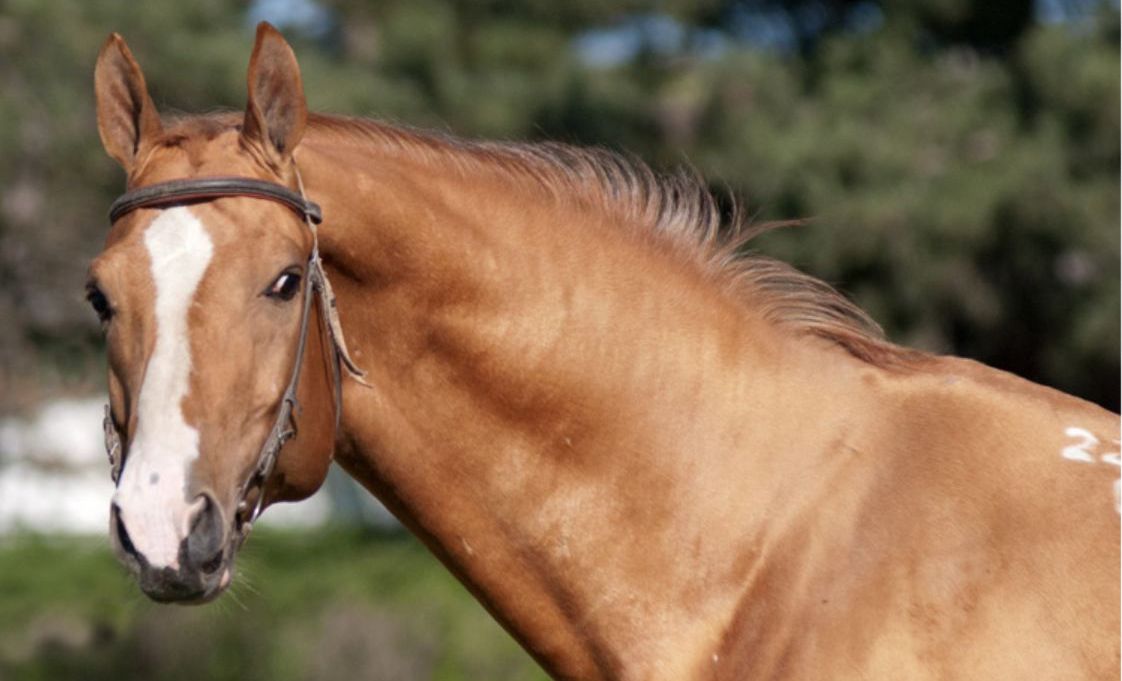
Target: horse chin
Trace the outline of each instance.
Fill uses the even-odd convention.
[[[196,569],[189,571],[180,569],[141,567],[137,575],[138,585],[148,598],[159,603],[172,603],[186,605],[195,605],[208,603],[216,599],[226,591],[231,584],[234,570],[232,556],[224,559],[218,567],[210,572]]]
[[[224,593],[231,583],[231,572],[230,568],[224,568],[217,580],[203,582],[191,588],[185,588],[181,583],[172,583],[156,578],[146,578],[143,574],[140,579],[140,587],[147,597],[156,602],[169,604],[196,605],[208,603],[214,600]]]

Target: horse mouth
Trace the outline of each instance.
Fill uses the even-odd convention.
[[[231,585],[234,569],[234,560],[243,535],[223,527],[221,510],[207,496],[201,495],[200,510],[187,535],[181,539],[176,557],[167,564],[153,564],[134,542],[123,522],[120,508],[114,503],[111,507],[111,540],[118,559],[133,574],[142,592],[155,602],[191,604],[206,603],[219,597]]]
[[[198,571],[177,570],[170,568],[154,568],[150,566],[142,566],[137,576],[140,588],[150,600],[162,603],[195,604],[203,604],[216,600],[232,583],[233,567],[225,564],[211,574]]]

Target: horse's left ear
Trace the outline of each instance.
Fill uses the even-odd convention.
[[[292,49],[277,30],[263,21],[257,28],[256,39],[247,74],[248,98],[241,137],[264,151],[270,161],[278,165],[289,158],[303,135],[307,117],[307,111],[299,67]]]

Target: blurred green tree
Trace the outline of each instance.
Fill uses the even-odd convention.
[[[768,236],[753,244],[838,285],[880,320],[894,340],[932,350],[968,355],[1117,409],[1119,398],[1119,19],[1116,5],[1097,1],[867,0],[605,0],[558,3],[544,0],[322,0],[315,26],[272,8],[298,49],[311,106],[318,110],[374,116],[478,137],[557,140],[627,150],[664,169],[686,163],[701,171],[721,194],[746,197],[750,214],[760,219],[809,217],[811,226]],[[99,333],[81,301],[85,262],[101,245],[104,208],[121,185],[119,173],[98,149],[89,76],[98,46],[111,29],[125,34],[141,60],[161,110],[241,106],[252,25],[242,4],[229,0],[190,3],[58,0],[0,0],[0,154],[0,276],[0,381],[21,396],[88,374]],[[1044,22],[1038,13],[1044,4],[1060,8],[1060,21]]]

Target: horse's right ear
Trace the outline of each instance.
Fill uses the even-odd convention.
[[[140,68],[121,36],[115,33],[110,35],[99,54],[95,70],[95,90],[97,109],[98,131],[106,152],[120,163],[126,172],[131,172],[143,147],[160,135],[162,128],[160,117],[150,97]]]

